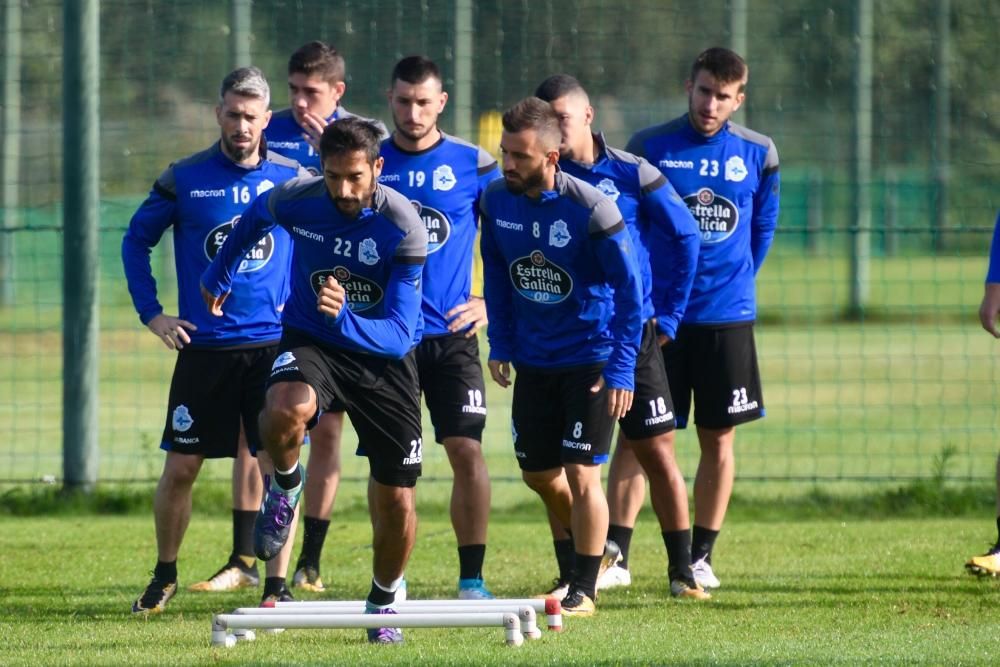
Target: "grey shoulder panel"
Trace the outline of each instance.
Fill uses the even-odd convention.
[[[739,124],[730,123],[729,130],[731,134],[751,143],[767,148],[767,155],[764,166],[765,171],[772,171],[778,167],[778,154],[775,146],[771,138],[766,135],[757,132]]]

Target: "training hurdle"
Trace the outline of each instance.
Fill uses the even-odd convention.
[[[520,630],[523,636],[530,639],[539,639],[541,634],[536,621],[536,613],[532,605],[509,605],[485,607],[466,604],[447,604],[461,602],[442,600],[429,605],[421,601],[409,601],[396,605],[397,616],[417,614],[438,614],[497,613],[516,613],[520,624]],[[239,615],[272,615],[282,617],[304,614],[315,615],[339,615],[360,614],[365,611],[365,601],[346,601],[334,606],[317,606],[313,603],[303,602],[298,605],[286,604],[280,607],[251,607],[235,609],[232,613]],[[250,639],[237,634],[237,639]],[[279,625],[281,621],[275,621],[275,627]]]
[[[399,613],[391,616],[359,613],[321,613],[304,610],[300,613],[285,614],[267,613],[245,614],[219,614],[212,616],[211,646],[231,647],[236,644],[238,635],[247,640],[253,639],[253,635],[245,631],[259,629],[331,629],[397,627],[404,628],[487,627],[502,626],[505,631],[505,641],[508,646],[519,646],[525,641],[520,628],[521,622],[517,614],[508,611],[488,612],[464,611],[457,613],[434,612],[430,613]],[[258,608],[258,612],[266,612],[266,608]],[[234,630],[232,635],[226,630]]]
[[[524,598],[520,599],[459,600],[408,600],[394,604],[396,610],[402,612],[410,609],[415,605],[422,607],[462,607],[462,611],[489,610],[493,611],[500,610],[518,611],[521,607],[530,607],[538,614],[545,613],[547,626],[550,631],[558,632],[562,631],[562,611],[560,601],[552,598],[544,599]],[[342,601],[316,600],[314,601],[296,601],[267,603],[267,608],[281,609],[285,608],[304,609],[352,609],[364,607],[364,601]]]

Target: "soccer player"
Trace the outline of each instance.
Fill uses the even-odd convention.
[[[487,323],[484,299],[470,295],[473,248],[478,224],[478,198],[489,182],[501,176],[494,159],[481,148],[441,132],[436,123],[448,100],[437,64],[423,56],[411,56],[398,61],[392,72],[389,98],[395,129],[380,147],[384,163],[379,180],[409,198],[427,227],[428,251],[423,277],[423,338],[415,351],[419,377],[435,431],[435,440],[444,446],[454,474],[450,514],[458,545],[459,568],[458,593],[459,599],[488,599],[493,597],[484,584],[483,571],[490,504],[490,483],[481,443],[486,416],[485,387],[476,334]],[[320,507],[318,517],[312,514],[306,487],[306,545],[316,545],[317,540],[308,538],[310,525],[329,516],[332,506]],[[319,571],[318,556],[306,552],[305,546],[296,571]]]
[[[1000,330],[997,326],[997,319],[1000,314],[1000,215],[998,215],[992,241],[984,296],[979,311],[981,326],[996,338],[1000,338]],[[970,574],[1000,576],[1000,457],[998,457],[996,467],[997,501],[997,522],[998,538],[996,544],[984,555],[971,557],[964,566]]]
[[[202,295],[212,314],[220,315],[242,256],[268,234],[281,227],[292,235],[291,294],[283,314],[283,334],[270,377],[260,421],[261,439],[276,466],[255,524],[254,546],[257,557],[268,561],[280,551],[287,539],[305,479],[299,456],[305,432],[335,399],[344,404],[369,460],[374,498],[373,578],[365,609],[370,613],[393,614],[395,596],[414,542],[416,521],[414,487],[421,470],[422,448],[418,382],[413,348],[421,333],[421,276],[427,250],[427,235],[423,223],[406,197],[380,185],[379,129],[371,122],[352,117],[326,126],[319,143],[324,176],[291,181],[258,198],[245,214],[202,277]],[[401,643],[402,630],[387,627],[367,631],[369,642]]]
[[[562,73],[548,78],[536,90],[535,95],[551,104],[559,119],[562,136],[559,167],[566,173],[586,181],[614,200],[628,228],[642,280],[643,334],[635,372],[635,393],[632,409],[620,421],[619,449],[629,448],[651,481],[650,489],[668,555],[670,590],[675,597],[702,599],[709,597],[693,580],[690,557],[690,531],[686,484],[675,459],[673,407],[659,344],[673,338],[684,311],[695,273],[699,246],[697,226],[689,210],[660,171],[641,158],[608,146],[603,135],[591,132],[595,113],[584,87],[573,77]],[[608,567],[598,580],[598,589],[631,584],[626,560]],[[607,538],[627,554],[631,532],[618,531]],[[656,257],[657,304],[654,311],[651,255]],[[558,554],[560,541],[571,539],[553,523]],[[563,566],[557,586],[563,585],[567,574]]]
[[[688,205],[699,226],[701,238],[698,266],[688,305],[674,341],[662,348],[679,429],[687,426],[692,397],[701,454],[694,485],[695,508],[691,555],[696,581],[705,588],[717,588],[720,582],[712,570],[713,546],[722,526],[733,487],[735,464],[733,449],[736,426],[765,416],[753,329],[756,313],[755,280],[773,240],[779,209],[778,154],[770,138],[729,121],[744,101],[749,69],[741,57],[726,48],[710,48],[695,58],[687,85],[689,112],[675,120],[638,132],[625,149],[646,159],[660,169]],[[625,480],[619,515],[612,518],[612,527],[632,528],[642,500],[643,484],[630,450],[621,449],[616,480]]]
[[[628,413],[632,403],[636,357],[642,330],[640,279],[629,234],[613,201],[588,184],[559,170],[560,122],[549,103],[530,96],[507,110],[502,119],[503,180],[493,181],[481,198],[484,288],[489,319],[489,370],[494,382],[505,388],[510,385],[510,364],[517,370],[512,401],[512,431],[516,456],[526,484],[543,498],[548,511],[573,535],[576,567],[562,602],[563,612],[576,616],[595,613],[596,584],[607,532],[608,508],[600,478],[601,464],[607,461],[614,421]]]
[[[357,117],[340,104],[346,90],[345,59],[335,48],[321,41],[313,41],[302,46],[290,56],[287,69],[290,107],[275,113],[266,131],[266,139],[270,148],[299,162],[315,176],[322,172],[318,142],[326,125],[339,119]],[[309,436],[311,452],[307,465],[307,477],[304,502],[303,539],[303,552],[296,565],[293,577],[293,586],[316,592],[324,590],[319,567],[321,553],[339,484],[340,472],[340,444],[343,425],[344,406],[336,400],[321,417]],[[384,137],[389,135],[383,123],[373,120]]]
[[[158,560],[151,581],[131,609],[136,613],[161,612],[177,590],[177,556],[190,518],[193,484],[205,458],[235,457],[247,444],[258,446],[257,414],[263,405],[264,385],[280,336],[280,310],[288,294],[287,277],[291,242],[285,231],[275,230],[243,256],[232,283],[232,307],[223,319],[208,317],[201,305],[197,279],[234,227],[249,202],[276,185],[306,172],[293,161],[267,151],[261,137],[270,117],[268,85],[261,72],[253,67],[234,70],[223,80],[216,114],[222,137],[214,146],[174,163],[158,177],[148,197],[134,215],[122,242],[122,259],[130,293],[141,321],[171,350],[178,351],[169,397],[167,419],[161,444],[167,455],[154,500]],[[171,225],[173,229],[180,315],[167,315],[158,300],[150,263],[150,252]],[[252,545],[252,525],[240,520],[244,512],[234,508],[234,550],[229,562],[213,579],[225,578],[239,585],[259,583]]]

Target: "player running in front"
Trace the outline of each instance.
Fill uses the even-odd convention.
[[[536,96],[550,103],[559,117],[562,136],[559,167],[566,173],[590,183],[614,200],[628,228],[642,279],[643,312],[643,335],[635,371],[635,395],[632,409],[620,421],[618,449],[629,447],[649,479],[654,511],[658,517],[668,557],[668,580],[672,596],[687,599],[705,599],[709,597],[692,578],[687,490],[674,453],[674,411],[660,347],[676,336],[695,274],[699,246],[697,226],[689,210],[665,177],[644,159],[608,146],[602,134],[592,133],[594,112],[585,89],[574,77],[562,74],[549,77],[536,89]],[[598,580],[598,590],[631,583],[626,559],[632,530],[609,532],[608,538],[622,553],[622,562],[605,568]],[[570,537],[556,524],[552,525],[557,542]],[[612,508],[616,488],[607,490]],[[653,298],[654,275],[657,284],[655,309]],[[652,271],[649,256],[657,257]]]
[[[335,399],[344,405],[368,457],[373,484],[373,578],[366,606],[367,613],[395,614],[394,601],[415,540],[416,521],[414,488],[421,471],[422,448],[418,382],[413,347],[420,337],[422,272],[427,250],[426,228],[407,199],[378,183],[383,160],[379,156],[380,131],[373,123],[352,117],[326,126],[319,142],[324,176],[292,181],[259,198],[247,211],[202,277],[202,295],[211,312],[220,316],[234,274],[245,251],[273,229],[283,228],[294,238],[290,296],[282,318],[283,332],[260,419],[261,439],[276,466],[255,524],[254,546],[258,557],[269,561],[286,542],[305,479],[298,455],[306,432]],[[398,643],[404,640],[400,628],[386,627],[368,630],[369,642]]]
[[[560,136],[559,119],[548,103],[532,96],[507,109],[502,120],[503,180],[493,181],[481,198],[484,288],[488,313],[489,369],[493,380],[502,387],[510,386],[510,365],[516,369],[512,403],[512,431],[515,453],[526,484],[540,495],[549,511],[573,534],[576,567],[561,606],[565,614],[586,616],[595,613],[596,583],[606,540],[608,508],[601,482],[601,464],[607,461],[614,422],[628,413],[632,403],[636,357],[642,330],[641,281],[628,231],[614,202],[597,189],[558,170]]]
[[[756,311],[755,278],[763,263],[774,236],[779,210],[779,158],[772,139],[729,121],[744,101],[749,68],[738,54],[724,48],[710,48],[695,58],[687,84],[689,112],[673,121],[641,131],[633,136],[626,148],[659,168],[686,202],[698,224],[701,238],[698,266],[688,305],[674,341],[662,348],[679,428],[687,427],[692,398],[701,454],[694,486],[695,513],[692,534],[692,557],[695,580],[705,588],[717,588],[720,583],[712,568],[713,547],[722,525],[732,492],[735,473],[734,444],[736,426],[764,417],[764,408],[754,335]],[[642,503],[643,485],[634,456],[612,467],[630,482],[632,500],[611,523],[631,527]],[[629,457],[631,450],[619,449],[615,456]]]

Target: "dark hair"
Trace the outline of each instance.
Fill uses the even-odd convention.
[[[739,89],[740,93],[744,90],[748,76],[748,67],[743,59],[732,50],[721,47],[712,47],[702,52],[695,60],[692,65],[690,79],[693,82],[701,70],[705,70],[719,82],[725,84],[737,82],[741,84]]]
[[[586,97],[587,95],[586,91],[580,82],[573,76],[566,74],[556,74],[545,79],[535,90],[535,96],[549,103],[571,94],[581,94]]]
[[[441,83],[442,80],[440,71],[437,65],[430,59],[420,55],[411,55],[397,62],[393,69],[390,84],[394,85],[397,80],[412,84],[420,84],[432,77]]]
[[[335,48],[321,41],[312,41],[297,49],[291,56],[288,63],[288,75],[301,73],[307,76],[319,75],[324,81],[332,84],[344,81],[346,75],[344,59]]]
[[[360,151],[364,152],[370,165],[374,163],[380,154],[381,132],[374,122],[357,117],[348,117],[331,123],[325,127],[320,140],[320,150],[321,160],[325,161],[328,156]]]
[[[556,150],[561,142],[561,133],[559,123],[559,118],[549,103],[537,97],[527,97],[514,105],[504,112],[502,119],[503,129],[508,132],[515,133],[534,129],[546,150]]]

